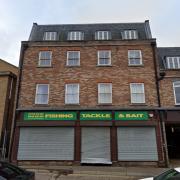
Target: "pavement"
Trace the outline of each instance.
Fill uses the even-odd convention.
[[[24,166],[22,167],[28,170],[33,171],[34,171],[36,176],[34,180],[137,180],[141,178],[150,177],[154,176],[163,172],[164,171],[168,170],[170,168],[161,168],[148,166],[136,167],[122,167],[102,166]],[[180,167],[180,160],[176,161],[171,162],[170,167]]]
[[[25,168],[31,171],[34,171],[36,175],[36,180],[137,180],[141,178],[152,176],[156,175],[168,169],[169,168],[164,168],[144,167],[121,167],[101,166],[51,166],[42,167],[44,166],[28,167],[27,166],[23,168]]]

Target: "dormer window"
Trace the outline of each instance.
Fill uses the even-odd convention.
[[[122,32],[122,39],[138,39],[138,34],[136,30],[126,30]]]
[[[56,40],[57,36],[57,32],[45,32],[44,34],[44,38],[42,39],[47,40],[51,40],[49,41],[53,40]]]
[[[97,31],[95,35],[95,39],[98,40],[109,40],[110,38],[110,32],[108,31]]]
[[[80,40],[78,41],[83,40],[84,40],[84,33],[80,31],[72,31],[68,33],[68,40],[76,40],[74,41],[78,40],[76,41]]]
[[[166,65],[167,69],[180,69],[180,57],[166,57]]]

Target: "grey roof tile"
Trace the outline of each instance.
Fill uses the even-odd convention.
[[[94,40],[95,32],[99,30],[100,31],[102,30],[109,31],[111,32],[112,40],[117,40],[122,39],[121,34],[122,31],[125,30],[130,30],[130,29],[139,31],[138,32],[138,35],[139,39],[147,39],[151,38],[151,33],[149,25],[149,21],[144,21],[146,22],[138,23],[115,23],[95,24],[71,24],[51,25],[39,25],[36,23],[33,24],[33,25],[29,39],[29,41],[42,41],[43,39],[44,32],[51,31],[55,32],[54,31],[58,33],[58,41],[66,41],[67,39],[67,35],[69,31],[83,31],[84,33],[84,40],[86,41],[90,40]]]
[[[158,57],[160,69],[165,69],[166,65],[165,59],[167,58],[165,57],[178,56],[180,57],[180,47],[159,47],[157,48],[158,56]]]

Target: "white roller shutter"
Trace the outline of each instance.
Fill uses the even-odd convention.
[[[74,128],[70,127],[24,127],[20,129],[20,136],[18,154],[18,160],[73,160],[74,158]]]
[[[156,138],[155,128],[153,127],[119,127],[118,129],[117,127],[118,143],[118,160],[123,161],[157,161],[158,159],[157,147]]]
[[[110,147],[110,128],[98,127],[83,127],[82,130],[82,144],[81,157],[82,163],[98,163],[107,164],[111,164]]]

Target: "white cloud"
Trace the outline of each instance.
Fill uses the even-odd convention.
[[[180,27],[179,23],[180,15],[179,11],[180,1],[178,0],[125,0],[127,1],[119,0],[50,0],[28,0],[30,1],[18,0],[14,1],[10,0],[1,0],[0,13],[0,58],[4,59],[18,66],[20,46],[20,42],[28,39],[32,24],[34,22],[41,24],[50,24],[73,23],[93,23],[102,22],[106,23],[117,22],[141,22],[149,18],[152,29],[153,36],[157,38],[158,45],[163,46],[180,46]]]

